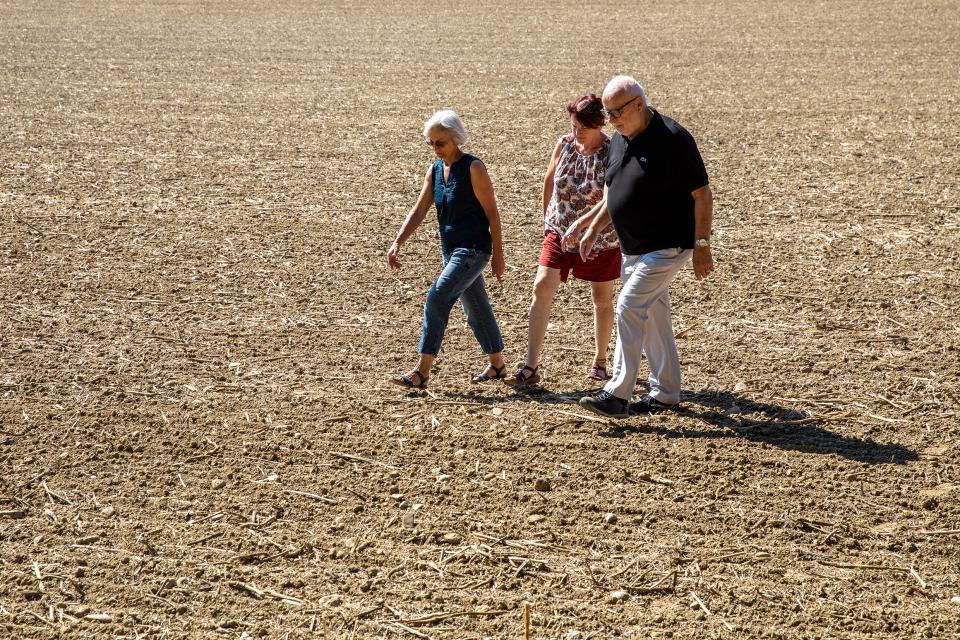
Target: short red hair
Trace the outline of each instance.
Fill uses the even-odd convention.
[[[603,126],[606,121],[604,116],[602,103],[600,98],[592,93],[581,97],[575,101],[567,103],[566,108],[568,112],[572,116],[583,126],[589,128],[599,128]]]

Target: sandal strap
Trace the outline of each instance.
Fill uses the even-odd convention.
[[[536,375],[539,369],[539,366],[535,367],[531,367],[526,364],[512,376],[517,381],[522,383],[525,382]],[[523,371],[528,371],[531,373],[528,375],[524,375]]]
[[[492,363],[488,363],[488,368],[491,368],[495,372],[492,376],[487,373],[486,369],[480,373],[473,376],[472,381],[476,383],[486,382],[492,380],[499,380],[507,377],[505,371],[507,366],[506,363],[500,367],[496,367]]]
[[[409,386],[414,387],[422,387],[427,381],[428,377],[423,375],[419,370],[415,369],[407,373],[402,375],[401,377]],[[420,382],[414,383],[412,378],[414,374],[418,376]]]

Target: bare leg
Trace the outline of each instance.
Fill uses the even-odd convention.
[[[527,354],[525,364],[532,368],[538,368],[552,303],[561,282],[559,269],[552,268],[539,265],[535,279],[532,304],[529,309]]]
[[[432,365],[435,360],[436,356],[429,354],[421,353],[417,364],[415,368],[425,380],[429,376]]]
[[[414,368],[401,375],[392,377],[391,382],[406,387],[413,387],[419,389],[425,388],[430,375],[430,371],[436,357],[435,355],[420,352],[418,361]]]
[[[613,329],[615,316],[612,296],[615,280],[603,282],[592,282],[592,298],[594,310],[595,348],[594,362],[606,369],[607,352],[611,334]]]

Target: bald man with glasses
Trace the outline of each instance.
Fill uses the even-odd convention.
[[[668,288],[685,263],[691,259],[697,280],[707,277],[714,269],[710,244],[713,198],[704,164],[693,137],[681,125],[651,107],[640,84],[630,76],[617,76],[607,84],[602,99],[606,114],[618,133],[612,137],[607,158],[604,199],[572,225],[563,239],[567,246],[579,245],[580,254],[586,261],[599,233],[612,223],[617,234],[623,255],[621,277],[623,285],[616,307],[617,339],[612,377],[600,392],[580,400],[581,406],[605,417],[624,418],[634,413],[653,413],[676,408],[680,401],[680,364],[673,333]],[[649,393],[630,405],[644,353],[649,365]]]

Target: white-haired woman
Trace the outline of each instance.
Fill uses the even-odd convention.
[[[489,360],[484,370],[472,377],[474,383],[504,378],[503,340],[486,292],[482,271],[490,261],[494,275],[501,283],[505,268],[501,232],[501,224],[491,180],[482,161],[474,156],[464,153],[460,148],[467,139],[467,132],[459,116],[451,110],[437,111],[424,125],[423,134],[427,144],[434,150],[437,159],[427,170],[419,197],[405,219],[395,240],[388,250],[387,258],[390,268],[400,269],[398,258],[402,246],[422,222],[432,202],[436,207],[444,268],[426,295],[418,362],[412,370],[390,379],[405,388],[426,389],[431,367],[439,351],[450,313],[456,301],[460,300],[470,327]]]

